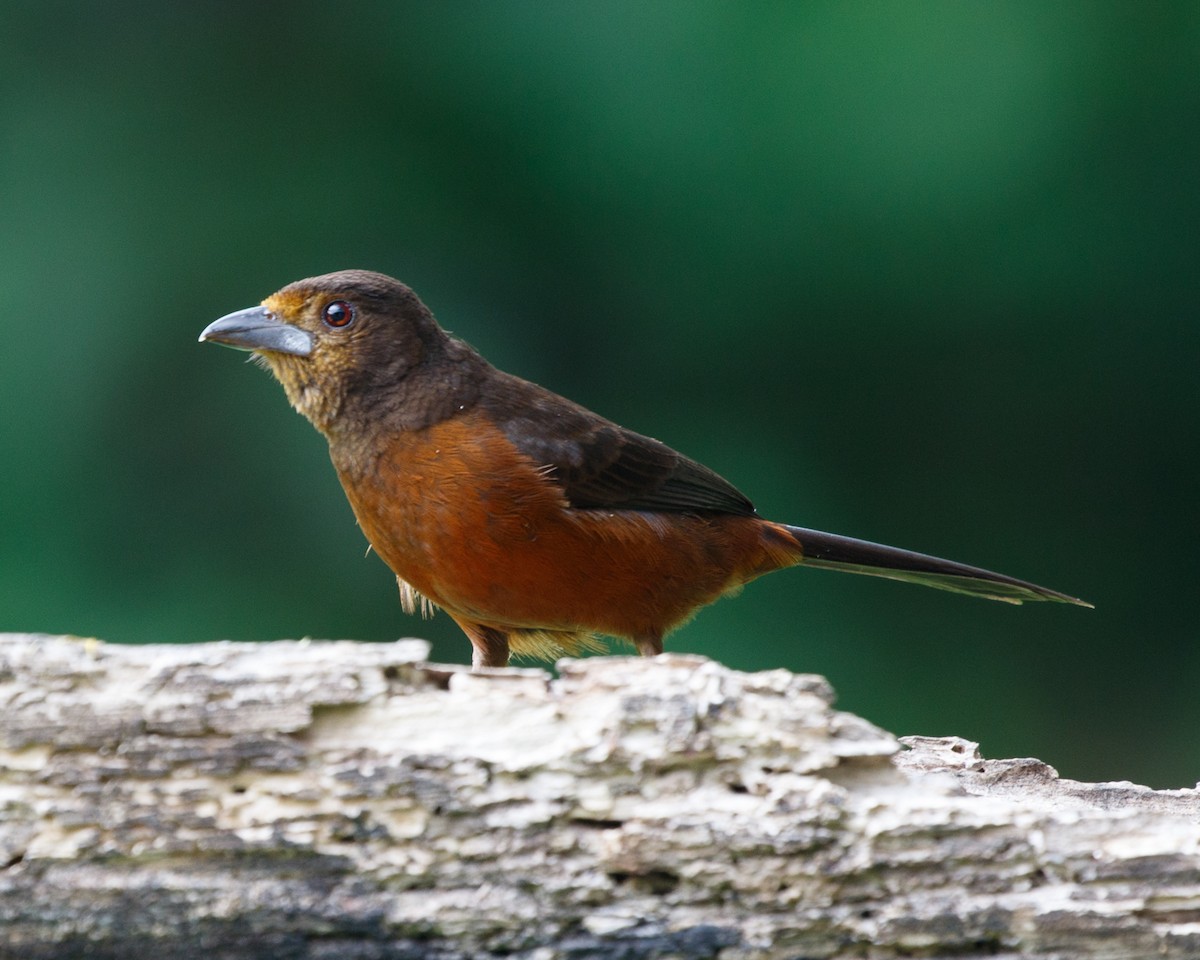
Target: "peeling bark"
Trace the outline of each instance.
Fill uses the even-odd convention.
[[[589,957],[1181,957],[1200,957],[1200,800],[1195,790],[1155,791],[1125,783],[1085,784],[1064,780],[1039,760],[982,760],[975,744],[953,738],[896,738],[858,717],[834,710],[825,679],[779,671],[745,674],[690,655],[563,661],[557,680],[538,670],[466,671],[425,663],[425,643],[294,642],[133,647],[44,635],[0,634],[0,957],[342,958]]]

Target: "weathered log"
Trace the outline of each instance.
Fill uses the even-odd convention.
[[[1126,783],[1076,784],[1036,760],[982,761],[974,744],[960,739],[896,738],[862,719],[833,709],[826,680],[780,671],[746,674],[691,655],[563,661],[558,680],[539,670],[498,670],[479,675],[426,663],[424,643],[293,642],[134,647],[44,635],[0,634],[0,957],[342,958],[573,957],[1200,957],[1200,799],[1195,790],[1156,791]]]

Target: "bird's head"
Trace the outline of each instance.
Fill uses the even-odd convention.
[[[423,375],[447,362],[454,364],[473,352],[441,330],[430,311],[409,287],[383,274],[349,269],[291,283],[256,306],[224,316],[207,326],[198,338],[249,351],[281,381],[291,405],[331,439],[341,426],[363,420],[395,420],[401,428],[435,420],[432,411],[445,405],[445,392],[454,390],[461,376],[442,377]]]

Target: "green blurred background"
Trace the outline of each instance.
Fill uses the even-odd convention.
[[[1191,786],[1200,776],[1200,658],[1196,622],[1198,420],[1196,293],[1200,245],[1200,7],[1194,3],[795,3],[637,2],[80,3],[7,1],[0,9],[0,279],[7,318],[0,355],[0,629],[67,632],[130,643],[297,637],[432,637],[436,658],[465,662],[470,649],[446,616],[425,623],[401,614],[393,578],[360,538],[316,432],[289,409],[277,384],[231,351],[195,343],[203,325],[300,277],[352,266],[384,270],[413,284],[446,325],[495,361],[704,461],[744,488],[765,516],[922,550],[1021,576],[1093,600],[1098,609],[991,604],[883,581],[806,571],[778,573],[704,613],[668,643],[746,669],[781,667],[829,675],[845,706],[898,733],[957,734],[980,740],[988,756],[1038,755],[1071,777]]]

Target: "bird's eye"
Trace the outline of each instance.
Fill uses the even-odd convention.
[[[334,328],[343,328],[351,324],[355,316],[355,311],[351,304],[341,300],[329,302],[322,310],[322,318],[325,324]]]

